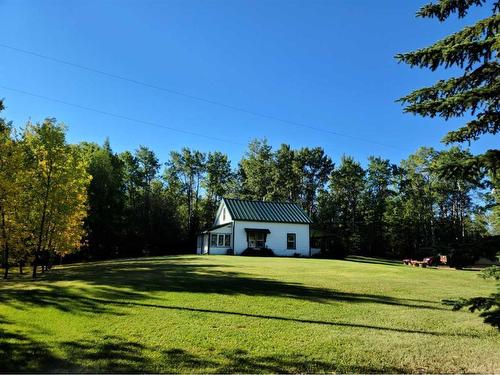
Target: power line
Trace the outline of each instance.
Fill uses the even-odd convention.
[[[213,105],[244,113],[274,121],[305,128],[338,136],[360,141],[394,149],[398,149],[397,147],[368,139],[337,132],[303,123],[285,119],[271,115],[235,106],[221,102],[189,94],[179,91],[152,84],[142,81],[111,73],[69,61],[45,55],[39,53],[0,43],[0,47],[21,53],[33,56],[50,61],[55,62],[112,78],[120,80],[171,94]]]
[[[237,145],[245,146],[245,144],[229,140],[200,133],[188,131],[154,122],[133,118],[128,116],[110,112],[103,110],[82,105],[58,99],[45,96],[14,88],[0,85],[0,88],[30,96],[62,104],[84,110],[101,114],[108,116],[117,118],[146,125],[165,129],[176,132],[194,136],[201,137],[221,142]]]

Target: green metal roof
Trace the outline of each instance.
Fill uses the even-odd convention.
[[[230,214],[233,220],[253,221],[264,222],[291,223],[310,224],[311,220],[298,204],[285,202],[277,202],[257,201],[223,198],[223,199]]]

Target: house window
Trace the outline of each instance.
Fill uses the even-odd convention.
[[[231,235],[229,234],[212,234],[211,237],[211,246],[213,247],[228,248],[230,247],[231,239]]]
[[[296,234],[294,233],[287,233],[287,249],[290,250],[295,250],[296,248]]]
[[[226,219],[226,210],[224,207],[222,210],[222,220],[225,221]]]

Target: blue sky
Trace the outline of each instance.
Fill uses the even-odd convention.
[[[402,107],[395,100],[412,90],[450,76],[454,72],[441,70],[434,72],[410,68],[395,61],[394,54],[426,46],[488,13],[489,8],[475,10],[464,20],[451,19],[444,23],[415,17],[416,10],[427,2],[418,0],[351,1],[233,0],[132,1],[0,0],[0,13],[2,24],[1,44],[23,49],[236,107],[351,136],[345,137],[260,117],[119,80],[0,47],[0,85],[186,131],[224,139],[226,142],[190,135],[95,113],[0,88],[7,108],[3,115],[20,127],[28,120],[39,121],[48,116],[55,117],[69,126],[69,142],[92,141],[100,143],[108,136],[115,151],[132,150],[143,144],[154,150],[163,162],[167,160],[169,151],[186,146],[204,151],[219,150],[227,153],[235,164],[241,157],[250,139],[266,137],[274,147],[287,142],[294,147],[321,146],[336,162],[344,152],[363,162],[371,155],[382,156],[397,162],[422,145],[443,148],[440,140],[447,130],[457,127],[464,120],[425,119],[402,113]],[[471,144],[474,153],[499,146],[493,135]]]

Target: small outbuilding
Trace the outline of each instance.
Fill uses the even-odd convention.
[[[311,256],[310,237],[310,228],[311,220],[298,204],[285,202],[278,202],[256,201],[223,198],[216,212],[216,216],[212,227],[198,235],[197,254],[230,254],[239,255],[248,249],[256,250],[271,249],[276,256]]]

